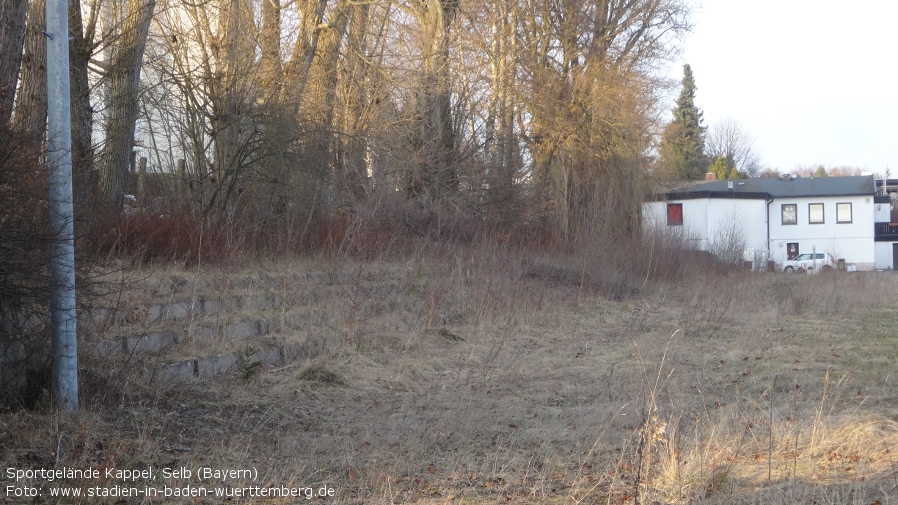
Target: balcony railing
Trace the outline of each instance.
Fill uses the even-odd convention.
[[[898,241],[898,223],[874,223],[874,241]]]

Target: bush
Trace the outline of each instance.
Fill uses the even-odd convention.
[[[47,384],[35,378],[49,376],[49,311],[50,289],[49,271],[51,236],[48,227],[48,189],[45,169],[39,163],[40,142],[17,136],[4,127],[0,131],[0,201],[4,202],[0,210],[0,406],[7,407],[25,403],[33,403]]]

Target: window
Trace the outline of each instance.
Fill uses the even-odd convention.
[[[824,224],[824,203],[809,203],[809,224]]]
[[[797,204],[783,204],[781,212],[783,225],[793,225],[797,224]]]
[[[852,223],[852,203],[836,203],[837,217],[837,223]]]
[[[667,226],[679,226],[683,225],[683,211],[681,203],[671,203],[667,205]]]

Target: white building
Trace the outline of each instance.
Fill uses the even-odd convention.
[[[769,260],[778,264],[805,252],[827,252],[860,270],[891,269],[898,265],[898,225],[889,227],[890,201],[888,196],[877,196],[876,182],[873,176],[806,178],[784,176],[778,179],[755,179],[724,181],[708,181],[674,191],[656,194],[643,207],[643,217],[647,230],[674,232],[698,249],[717,253],[735,245],[760,266]]]

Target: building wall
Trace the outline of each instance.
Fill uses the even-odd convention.
[[[893,270],[896,265],[893,265],[893,242],[875,242],[875,268],[878,270]]]
[[[891,207],[890,203],[876,203],[874,206],[875,222],[885,222],[887,223],[891,221]]]
[[[769,251],[769,258],[779,264],[787,259],[787,244],[798,243],[799,252],[827,252],[862,270],[892,267],[891,249],[874,245],[874,219],[878,217],[872,195],[840,197],[795,197],[775,199],[768,205],[767,200],[711,198],[648,202],[642,207],[648,231],[660,232],[676,237],[697,249],[715,251],[733,237],[742,238],[745,250],[757,252]],[[683,224],[679,226],[667,226],[667,204],[682,204]],[[851,203],[851,223],[837,223],[837,203]],[[782,204],[795,204],[796,224],[783,224]],[[811,203],[823,205],[823,224],[810,224],[810,207]],[[768,221],[771,242],[767,243]]]
[[[894,265],[894,259],[893,248],[896,242],[875,242],[875,263],[874,265],[877,270],[894,270],[898,265]],[[892,206],[895,193],[892,193],[887,201],[882,201],[886,199],[878,196],[879,202],[874,201],[874,217],[876,223],[888,223],[892,222]]]
[[[716,198],[708,200],[708,230],[709,250],[713,250],[715,245],[732,240],[741,241],[743,249],[766,250],[767,226],[766,200]]]
[[[648,232],[660,232],[683,241],[694,248],[709,251],[727,247],[731,243],[741,243],[741,249],[766,250],[766,202],[762,200],[706,198],[651,202],[643,204],[643,213]],[[683,224],[674,226],[667,225],[667,204],[681,204],[683,211]]]
[[[779,198],[770,203],[770,252],[772,260],[781,263],[787,259],[787,243],[798,243],[800,253],[813,252],[828,252],[838,259],[845,259],[847,264],[854,264],[860,269],[873,269],[875,260],[874,236],[874,211],[873,196]],[[836,203],[852,203],[852,218],[850,223],[837,223]],[[794,204],[796,211],[796,224],[783,224],[782,208],[783,204]],[[823,224],[810,224],[810,204],[823,204]]]
[[[691,199],[685,200],[648,202],[643,204],[643,218],[645,225],[645,232],[662,236],[667,239],[685,244],[689,247],[704,250],[707,234],[707,221],[708,199]],[[667,210],[668,204],[681,204],[683,211],[683,224],[671,226],[667,225]]]

